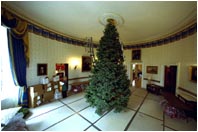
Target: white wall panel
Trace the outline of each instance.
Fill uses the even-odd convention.
[[[161,83],[155,83],[162,86],[164,85],[164,66],[167,65],[177,65],[178,67],[178,86],[179,86],[188,90],[194,93],[197,93],[197,83],[191,82],[189,79],[189,72],[188,70],[189,66],[198,64],[197,63],[197,34],[193,35],[188,37],[172,43],[161,46],[154,47],[150,48],[143,48],[142,50],[142,54],[143,74],[143,78],[147,78],[149,76],[146,72],[146,66],[158,66],[158,74],[154,74],[152,75],[152,79],[161,81],[159,82]],[[142,87],[146,88],[147,81],[143,79],[143,85]],[[129,60],[131,54],[126,54],[127,60]],[[126,50],[125,53],[130,51],[131,53],[131,50]],[[129,62],[131,61],[126,61]]]
[[[84,55],[88,55],[85,51],[84,47],[72,45],[60,42],[46,38],[43,37],[32,33],[29,33],[30,59],[30,64],[28,68],[27,69],[27,82],[28,86],[39,84],[39,80],[41,76],[37,76],[37,64],[40,63],[47,63],[48,65],[48,76],[51,80],[52,77],[55,73],[55,64],[58,63],[68,63],[69,65],[69,78],[85,77],[90,75],[92,73],[88,72],[81,72],[81,57]],[[74,59],[75,59],[79,62],[77,70],[74,70],[74,66],[72,65],[72,61]]]

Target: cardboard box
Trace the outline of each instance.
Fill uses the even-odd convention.
[[[53,87],[51,83],[47,83],[49,84],[43,84],[44,93],[49,92],[50,92],[54,91]]]
[[[36,98],[35,96],[31,102],[31,108],[34,108],[41,105],[43,103],[42,99],[43,100],[42,96],[36,96]]]
[[[29,87],[29,92],[33,93],[31,92],[36,93],[38,94],[36,95],[42,95],[44,92],[43,85],[41,84],[37,84],[39,85],[34,85]]]
[[[55,89],[54,97],[55,101],[57,99],[61,99],[62,97],[62,92],[58,92],[60,91],[57,89]]]
[[[52,86],[54,90],[54,92],[57,88],[60,92],[60,85],[59,81],[55,82],[52,82]]]
[[[42,104],[43,100],[42,102],[43,98],[44,91],[43,86],[44,85],[39,84],[40,85],[35,85],[31,86],[28,88],[29,94],[28,93],[29,97],[29,107],[32,108],[36,107]]]
[[[57,76],[53,76],[53,82],[58,82],[60,80],[59,75],[55,75]]]
[[[43,84],[48,84],[49,82],[49,78],[45,76],[46,77],[41,77],[40,79],[40,83]]]
[[[43,102],[48,102],[54,99],[54,92],[52,91],[50,92],[45,92],[43,96]]]

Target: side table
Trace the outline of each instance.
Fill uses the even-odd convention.
[[[147,91],[157,95],[160,95],[162,87],[154,84],[147,84]]]

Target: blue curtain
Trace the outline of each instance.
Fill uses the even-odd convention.
[[[9,28],[8,31],[8,42],[10,54],[12,69],[12,73],[14,77],[15,86],[16,85],[21,87],[19,91],[19,96],[18,103],[19,105],[24,107],[28,107],[28,92],[26,78],[26,62],[24,48],[23,39],[17,38],[15,36]]]
[[[25,86],[27,85],[26,80],[26,62],[24,50],[23,40],[21,39],[14,38],[12,35],[8,35],[8,39],[12,41],[7,41],[12,43],[9,43],[10,48],[12,48],[13,54],[14,63],[16,76],[18,84],[20,85],[18,86]],[[10,31],[8,31],[8,34],[10,34]]]
[[[15,85],[20,86],[18,104],[23,107],[28,107],[28,92],[26,78],[26,66],[25,49],[24,42],[22,36],[23,38],[23,36],[15,34],[12,29],[16,27],[17,25],[17,20],[15,19],[11,19],[9,20],[3,16],[1,16],[2,20],[1,19],[2,24],[8,27],[7,33],[8,39],[8,43],[10,59],[11,69],[13,77],[13,79],[15,83]]]

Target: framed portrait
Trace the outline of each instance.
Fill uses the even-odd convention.
[[[191,81],[196,82],[197,82],[197,66],[190,66],[189,69],[189,77]]]
[[[156,66],[147,66],[146,68],[146,72],[152,74],[157,74],[158,72],[158,67]]]
[[[37,64],[37,75],[40,76],[47,75],[47,64]]]
[[[82,56],[82,72],[87,72],[91,71],[91,57],[89,56]]]
[[[134,61],[141,60],[141,50],[139,49],[135,49],[137,50],[132,50],[132,60]]]

